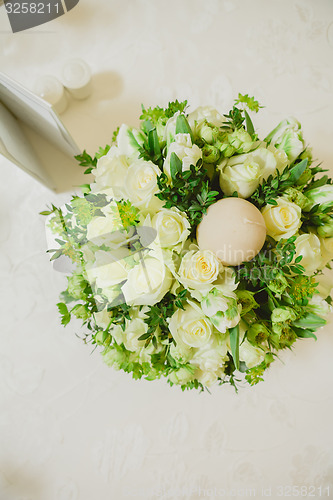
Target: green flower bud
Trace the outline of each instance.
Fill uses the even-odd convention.
[[[205,143],[209,144],[213,144],[214,143],[215,135],[217,134],[214,134],[214,127],[210,126],[206,121],[200,128],[198,135],[200,139],[202,139]]]
[[[250,151],[253,145],[253,141],[251,136],[246,130],[242,129],[239,129],[228,135],[228,141],[234,148],[237,153],[246,153]]]
[[[241,313],[241,317],[242,316],[246,314],[253,309],[254,309],[260,306],[259,305],[254,298],[254,293],[246,290],[236,290],[236,292],[238,303],[240,303],[242,307]]]
[[[194,376],[191,370],[184,367],[181,368],[170,373],[168,380],[173,384],[181,385],[185,385],[186,384],[194,379]]]
[[[285,290],[288,286],[288,283],[286,279],[283,275],[282,273],[278,275],[273,279],[274,280],[269,281],[268,286],[269,289],[273,292],[279,295],[281,295]]]
[[[220,157],[220,152],[216,147],[211,145],[205,144],[203,148],[202,147],[203,162],[209,164],[213,163],[217,163]]]
[[[296,204],[302,209],[306,209],[309,205],[309,201],[307,197],[297,189],[292,187],[288,187],[284,192],[283,197]]]
[[[87,283],[84,279],[82,275],[77,274],[73,274],[72,276],[67,277],[68,283],[68,285],[67,290],[70,296],[78,300],[83,300],[86,298],[84,293]]]
[[[317,227],[317,232],[320,237],[324,238],[328,238],[333,237],[333,221],[330,222],[330,223],[322,225]]]
[[[311,178],[312,176],[311,169],[308,167],[307,167],[296,183],[296,185],[301,186],[305,185]]]
[[[272,311],[271,318],[272,323],[284,323],[288,321],[288,322],[295,321],[297,316],[295,311],[290,307],[280,307],[282,308],[277,308]]]
[[[311,164],[313,158],[312,153],[312,148],[308,146],[303,152],[300,156],[299,158],[302,160],[307,159],[309,164]],[[308,170],[310,170],[309,168]]]
[[[78,319],[82,319],[84,321],[88,319],[91,315],[90,311],[88,309],[85,305],[76,305],[72,311],[72,312]]]
[[[95,340],[98,345],[106,346],[110,345],[112,339],[110,334],[106,332],[101,330],[100,332],[99,330],[95,336]]]
[[[264,324],[260,323],[255,323],[248,329],[246,334],[247,338],[251,344],[255,345],[259,345],[263,343],[268,338],[270,333],[269,331]]]
[[[114,348],[110,348],[104,352],[103,355],[104,361],[108,366],[112,367],[117,370],[120,370],[122,366],[127,360],[127,356],[126,351]]]
[[[296,333],[290,328],[285,326],[281,330],[279,341],[279,348],[282,349],[287,347],[290,348],[292,344],[296,341],[297,337]]]

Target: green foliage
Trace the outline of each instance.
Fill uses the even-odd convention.
[[[260,209],[265,205],[277,205],[276,198],[282,196],[287,188],[295,186],[295,185],[300,178],[307,167],[308,163],[308,159],[305,159],[291,167],[287,166],[281,174],[277,171],[275,176],[271,175],[265,180],[261,184],[248,200],[254,204]]]
[[[235,105],[240,104],[245,104],[248,108],[249,110],[257,113],[262,106],[259,103],[254,97],[251,97],[247,94],[243,95],[239,92],[238,97],[235,101]]]
[[[191,165],[190,170],[182,173],[179,169],[179,163],[176,159],[177,157],[175,154],[172,170],[173,182],[170,186],[167,176],[163,173],[158,177],[157,181],[160,192],[156,196],[165,202],[164,207],[169,208],[176,207],[180,210],[186,213],[191,225],[192,231],[190,236],[194,237],[197,225],[201,222],[203,216],[207,211],[208,207],[215,202],[219,192],[210,189],[210,183],[206,169],[201,166],[200,160],[196,166]]]
[[[180,102],[177,100],[169,103],[167,108],[162,108],[158,106],[153,108],[149,107],[147,110],[142,104],[142,113],[139,120],[145,121],[149,121],[153,124],[156,125],[159,119],[163,118],[168,119],[172,117],[177,112],[183,113],[187,105],[187,100]]]
[[[71,315],[69,311],[68,310],[67,305],[64,303],[61,302],[57,304],[58,310],[61,316],[61,323],[64,327],[65,326],[69,323],[71,319]]]
[[[172,343],[172,338],[169,329],[168,320],[173,314],[177,308],[184,309],[184,306],[188,293],[187,289],[182,289],[176,296],[170,292],[167,293],[160,302],[152,306],[149,306],[149,310],[146,314],[147,318],[145,321],[148,325],[148,329],[146,333],[139,337],[139,340],[146,340],[145,346],[147,347],[151,341],[156,349],[157,347],[157,339],[156,334],[159,329],[161,339],[167,339]]]
[[[100,147],[98,151],[93,158],[85,149],[81,154],[75,156],[75,158],[79,163],[79,165],[83,167],[87,167],[84,173],[85,174],[90,174],[94,168],[96,168],[97,163],[98,159],[107,154],[107,153],[110,149],[111,145],[106,145],[104,148]]]

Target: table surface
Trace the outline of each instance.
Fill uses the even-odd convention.
[[[265,384],[241,389],[237,396],[230,387],[214,388],[211,393],[182,392],[162,382],[133,381],[129,375],[107,368],[99,355],[77,337],[81,331],[78,324],[61,327],[55,303],[66,282],[63,275],[54,271],[47,255],[43,217],[38,213],[52,202],[60,206],[85,179],[79,168],[63,179],[58,193],[54,194],[1,157],[0,236],[0,304],[0,500],[108,500],[128,498],[231,498],[296,496],[300,486],[304,496],[318,499],[333,494],[333,439],[332,426],[333,346],[332,323],[320,330],[317,343],[310,339],[298,342],[293,351],[286,351],[267,373]],[[72,101],[62,119],[80,146],[92,152],[109,141],[114,129],[123,122],[137,125],[141,105],[165,105],[169,100],[187,98],[191,108],[208,103],[225,113],[239,92],[253,94],[265,107],[254,120],[261,137],[285,116],[294,115],[301,121],[307,141],[313,146],[314,154],[329,170],[332,165],[333,109],[333,4],[332,0],[170,0],[101,0],[97,2],[82,0],[71,12],[43,26],[12,35],[4,7],[0,7],[0,69],[31,89],[39,76],[46,74],[60,75],[62,66],[69,57],[82,57],[92,67],[94,91],[87,101]]]

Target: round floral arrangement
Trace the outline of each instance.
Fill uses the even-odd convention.
[[[68,285],[58,304],[64,326],[74,317],[82,321],[85,341],[100,347],[105,363],[139,378],[154,380],[164,375],[171,385],[178,384],[183,389],[203,389],[216,384],[230,383],[236,387],[241,380],[253,385],[263,379],[263,373],[279,355],[279,351],[293,346],[297,339],[316,338],[315,332],[326,323],[326,317],[331,308],[330,287],[324,279],[323,270],[333,258],[333,184],[319,165],[314,165],[310,148],[306,146],[299,121],[292,118],[282,121],[264,140],[258,139],[249,112],[258,112],[260,107],[254,98],[240,94],[231,111],[223,115],[211,107],[201,107],[188,114],[186,102],[171,102],[167,108],[142,108],[140,129],[123,125],[113,134],[112,143],[92,157],[85,151],[77,159],[95,178],[93,183],[82,186],[83,196],[74,196],[64,207],[47,209],[47,227],[54,237],[51,260],[57,259],[59,269],[67,269]]]

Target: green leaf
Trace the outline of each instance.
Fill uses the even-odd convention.
[[[176,134],[180,133],[189,134],[190,134],[192,142],[193,142],[193,134],[190,126],[184,114],[181,114],[177,116],[176,123]]]
[[[290,173],[288,180],[293,182],[291,183],[293,183],[297,182],[306,169],[308,164],[308,160],[306,158],[299,163],[295,165],[291,168]]]
[[[155,127],[148,132],[148,143],[149,149],[152,155],[159,156],[161,155],[161,151],[160,147],[157,132]]]
[[[65,303],[61,302],[57,304],[57,305],[59,312],[62,317],[62,318],[61,322],[63,326],[65,326],[69,323],[71,319],[71,315]]]
[[[326,325],[326,320],[323,318],[313,313],[307,313],[306,315],[293,323],[293,325],[297,327],[306,329],[315,330],[322,326]]]
[[[175,181],[176,179],[176,174],[182,172],[182,162],[176,154],[177,153],[172,152],[171,154],[170,161],[170,171],[172,180]]]
[[[244,112],[246,123],[246,129],[248,133],[252,136],[253,136],[255,132],[253,124],[251,119],[247,111],[245,109]]]
[[[232,355],[235,366],[238,371],[239,367],[239,325],[237,325],[237,326],[230,329],[229,328],[230,343]]]
[[[296,334],[299,338],[314,338],[316,341],[317,339],[317,338],[315,334],[312,331],[301,328],[295,328],[295,327],[293,328]]]

